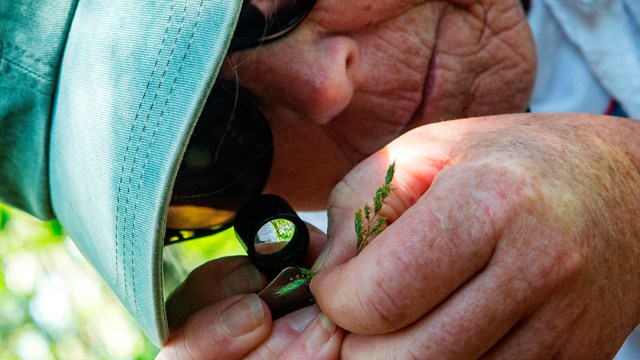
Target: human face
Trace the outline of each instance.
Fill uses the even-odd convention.
[[[282,195],[298,208],[324,207],[331,188],[357,163],[409,129],[429,123],[456,118],[523,111],[529,100],[535,72],[535,56],[532,38],[518,0],[451,0],[447,1],[409,0],[319,0],[307,19],[288,37],[262,47],[230,54],[222,71],[223,78],[235,79],[255,96],[253,100],[266,116],[273,130],[275,147],[274,162],[266,191]]]

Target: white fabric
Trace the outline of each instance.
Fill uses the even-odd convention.
[[[529,16],[539,55],[539,69],[531,107],[533,111],[576,111],[594,113],[604,113],[611,99],[616,99],[630,117],[640,120],[640,0],[533,0]]]
[[[531,107],[532,111],[545,111],[605,113],[612,99],[617,100],[624,110],[631,118],[640,119],[640,0],[534,0],[529,15],[529,19],[536,42],[539,60],[539,67]],[[614,360],[640,359],[640,326],[627,340]]]

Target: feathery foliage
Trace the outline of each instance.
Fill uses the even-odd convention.
[[[354,226],[357,237],[357,243],[356,250],[358,254],[377,236],[387,227],[387,218],[379,214],[386,200],[390,195],[392,191],[391,183],[395,172],[395,161],[389,165],[386,173],[384,185],[378,188],[373,199],[373,210],[371,205],[367,203],[362,209],[357,209],[355,212]],[[277,291],[278,296],[282,296],[288,294],[302,286],[310,284],[311,280],[315,274],[314,272],[305,268],[300,268],[303,274],[303,276],[290,282]]]
[[[367,203],[363,208],[355,210],[355,219],[354,224],[357,237],[357,253],[359,253],[377,236],[386,228],[386,224],[387,218],[379,214],[386,200],[392,192],[391,184],[395,171],[395,162],[392,162],[387,170],[384,185],[378,188],[375,194],[373,208],[373,213],[371,210],[371,205]]]

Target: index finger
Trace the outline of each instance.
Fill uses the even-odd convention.
[[[328,217],[328,241],[312,270],[317,271],[344,263],[356,255],[356,234],[354,230],[354,211],[367,203],[371,204],[376,191],[384,182],[386,173],[391,162],[396,162],[396,171],[391,185],[393,194],[387,200],[381,211],[381,215],[386,217],[390,222],[394,221],[417,201],[429,187],[435,176],[446,164],[444,154],[432,159],[428,159],[415,153],[419,151],[413,147],[394,146],[393,143],[370,157],[354,168],[333,190],[329,198]]]
[[[449,166],[446,143],[430,142],[429,150],[419,153],[411,140],[390,144],[388,152],[394,153],[394,146],[408,147],[410,156],[397,158],[396,176],[392,184],[395,188],[385,214],[391,219],[391,225],[355,258],[354,230],[348,228],[353,215],[346,212],[362,205],[362,197],[353,186],[340,194],[344,205],[332,210],[335,229],[329,229],[332,242],[323,270],[312,280],[312,290],[322,310],[341,327],[353,332],[365,334],[388,332],[401,328],[415,321],[436,306],[482,268],[492,255],[497,236],[493,223],[502,223],[510,211],[504,211],[505,202],[501,202],[500,189],[493,187],[504,174],[484,170],[480,163],[460,164],[442,169],[443,165]],[[380,178],[381,165],[363,163],[356,172],[358,179]],[[381,153],[367,161],[382,161],[385,156]],[[360,180],[357,184],[367,188],[367,182]],[[343,217],[335,216],[342,211]]]

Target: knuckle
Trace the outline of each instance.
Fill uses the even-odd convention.
[[[250,358],[258,360],[266,360],[277,359],[279,358],[279,354],[276,350],[272,348],[272,344],[268,342],[265,342],[256,349],[253,353]]]
[[[531,306],[531,302],[549,293],[573,280],[584,271],[585,259],[579,252],[555,247],[557,248],[530,249],[525,257],[515,256],[520,260],[512,259],[507,261],[506,268],[502,270],[508,284],[504,289],[504,296],[510,299],[515,306],[527,307]]]
[[[533,268],[533,278],[531,281],[539,287],[545,288],[557,286],[569,281],[582,272],[586,263],[584,256],[577,249],[569,248],[557,248],[554,250],[547,250],[541,255]]]
[[[390,292],[387,288],[387,284],[384,279],[376,278],[372,279],[371,286],[363,288],[359,287],[356,293],[359,305],[363,310],[362,314],[364,323],[369,325],[364,327],[364,331],[371,333],[376,333],[396,330],[405,325],[407,318],[405,307],[398,297]]]

